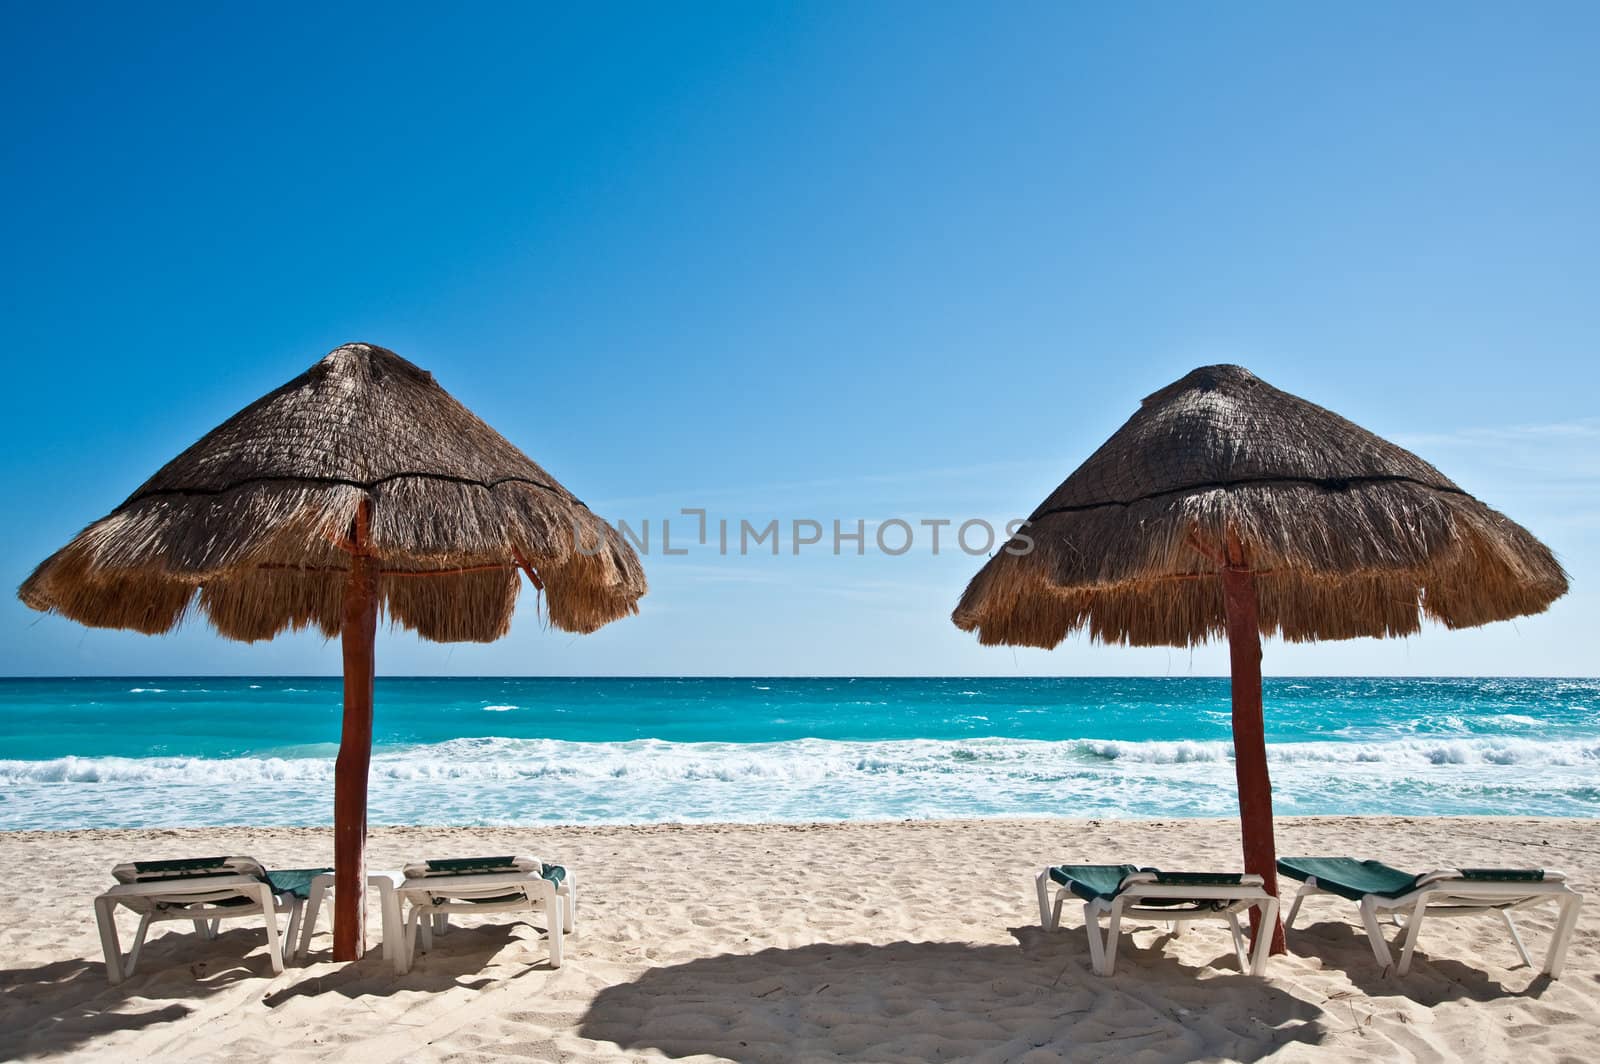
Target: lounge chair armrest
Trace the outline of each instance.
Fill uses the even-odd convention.
[[[162,896],[179,896],[187,894],[213,894],[219,891],[261,887],[265,880],[242,876],[202,876],[191,879],[170,879],[115,885],[106,890],[100,897],[119,898]]]
[[[1235,885],[1258,886],[1265,882],[1261,876],[1241,873],[1232,873],[1201,871],[1171,871],[1161,870],[1155,872],[1155,881],[1171,885],[1183,885],[1226,886]]]
[[[1434,887],[1441,883],[1457,882],[1483,885],[1490,884],[1502,884],[1509,885],[1564,882],[1565,876],[1558,872],[1549,872],[1539,869],[1483,868],[1447,868],[1433,870],[1418,876],[1413,889]]]
[[[401,869],[408,879],[443,878],[454,879],[473,874],[513,875],[522,872],[538,873],[546,864],[538,858],[524,855],[498,857],[437,859],[408,863]]]
[[[445,897],[460,890],[475,892],[491,888],[517,889],[532,884],[543,884],[555,887],[554,883],[535,872],[522,873],[500,873],[465,875],[437,875],[407,878],[402,881],[396,889],[402,892],[425,892]]]
[[[1458,870],[1462,878],[1472,881],[1515,882],[1560,882],[1565,880],[1565,876],[1559,872],[1553,872],[1542,869],[1518,868],[1469,868],[1465,867]]]

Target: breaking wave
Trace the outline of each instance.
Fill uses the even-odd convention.
[[[836,820],[982,816],[1221,816],[1234,810],[1232,750],[1227,742],[1011,739],[846,741],[810,739],[766,743],[578,742],[544,739],[476,738],[375,749],[371,769],[372,819],[380,823],[487,824]],[[1502,737],[1286,743],[1269,746],[1278,810],[1291,814],[1368,812],[1416,815],[1505,812],[1576,816],[1600,816],[1600,796],[1593,783],[1600,760],[1600,739],[1539,741]],[[0,760],[0,828],[209,824],[321,824],[330,819],[334,759],[321,750],[270,757],[62,757],[45,760]]]

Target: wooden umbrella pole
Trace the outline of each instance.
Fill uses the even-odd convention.
[[[1245,872],[1262,876],[1266,890],[1274,896],[1278,894],[1271,789],[1264,733],[1259,606],[1255,577],[1239,539],[1230,534],[1226,549],[1226,564],[1221,568],[1231,669],[1232,722]],[[1281,920],[1271,930],[1273,955],[1287,952]],[[1252,934],[1261,934],[1259,909],[1251,909]]]
[[[359,506],[349,542],[351,565],[344,595],[341,628],[344,686],[344,713],[340,747],[336,763],[335,792],[335,831],[334,958],[338,962],[360,960],[365,945],[366,877],[364,862],[367,810],[367,791],[373,727],[374,646],[377,616],[377,567],[368,550],[369,504],[364,500]]]

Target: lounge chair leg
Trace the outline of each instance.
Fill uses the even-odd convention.
[[[212,932],[211,921],[204,919],[197,919],[193,921],[197,935],[203,940],[212,940],[217,936]]]
[[[1429,895],[1425,893],[1419,898],[1405,924],[1405,929],[1402,934],[1403,944],[1401,956],[1397,970],[1397,975],[1405,975],[1409,970],[1413,953],[1417,942],[1426,910],[1426,905]]]
[[[1372,897],[1360,902],[1361,913],[1375,959],[1385,974],[1393,968],[1393,959],[1381,928]]]
[[[133,975],[146,938],[153,914],[149,913],[142,916],[131,948],[123,965],[124,976],[129,976]]]
[[[1545,963],[1545,971],[1552,978],[1559,977],[1582,903],[1582,895],[1573,894],[1561,897],[1560,911]]]
[[[318,880],[312,883],[299,930],[298,941],[294,948],[294,953],[299,957],[303,958],[308,954],[316,923],[320,917],[326,893],[326,887],[319,877],[314,877]]]
[[[276,919],[277,913],[274,898],[270,887],[263,885],[258,890],[259,900],[263,910],[267,949],[270,963],[275,974],[282,974],[285,970],[283,948]]]
[[[1512,920],[1509,911],[1502,909],[1498,911],[1510,934],[1524,964],[1531,968],[1533,963],[1518,930]]]
[[[1041,925],[1047,931],[1054,930],[1055,926],[1051,919],[1051,915],[1049,899],[1049,886],[1048,869],[1036,875],[1036,891],[1039,909]]]
[[[405,975],[411,967],[418,937],[422,930],[423,921],[418,907],[413,907],[407,916],[403,932],[402,940],[394,954],[394,964],[397,974]]]
[[[1120,926],[1122,911],[1122,899],[1118,898],[1112,905],[1107,931],[1104,954],[1105,958],[1105,976],[1113,975],[1116,960],[1116,956],[1120,942]]]
[[[1313,883],[1308,881],[1296,895],[1284,922],[1285,930],[1291,929],[1306,896],[1314,891]]]
[[[399,898],[394,891],[392,882],[385,878],[380,880],[380,906],[382,917],[382,954],[385,960],[394,961],[401,947],[401,941],[404,936],[404,929]]]
[[[548,930],[547,936],[551,967],[555,969],[561,968],[563,963],[563,911],[564,906],[559,898],[551,897],[546,905],[546,911]]]
[[[449,931],[448,913],[438,912],[433,915],[432,920],[432,932],[442,936]]]
[[[121,960],[120,944],[114,918],[115,900],[108,898],[97,898],[94,904],[96,916],[109,982],[114,985],[120,983],[124,977]]]
[[[1261,921],[1253,945],[1253,954],[1249,971],[1254,976],[1264,975],[1273,937],[1272,929],[1275,927],[1280,904],[1277,898],[1270,897],[1264,901],[1256,903],[1261,912]]]
[[[567,934],[575,934],[575,896],[569,883],[568,892],[564,895],[558,895],[561,905],[563,917],[563,931]]]
[[[1172,933],[1173,937],[1181,937],[1186,929],[1186,922],[1182,920],[1176,920],[1171,922]]]
[[[1227,920],[1232,934],[1236,955],[1242,972],[1248,973],[1250,969],[1245,938],[1236,912],[1230,911],[1227,914]]]
[[[294,960],[295,948],[299,938],[299,926],[304,919],[305,907],[305,901],[296,897],[290,899],[290,917],[282,943],[285,965]]]
[[[1095,903],[1085,903],[1084,910],[1085,929],[1088,936],[1092,971],[1098,975],[1105,975],[1105,950],[1100,931],[1098,911]]]

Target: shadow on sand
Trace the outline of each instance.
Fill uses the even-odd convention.
[[[452,927],[447,933],[435,935],[433,950],[419,954],[407,975],[397,975],[375,946],[361,961],[322,971],[301,971],[298,978],[275,989],[262,998],[267,1007],[277,1007],[295,999],[333,993],[349,998],[384,997],[399,992],[440,992],[454,988],[478,990],[551,969],[539,931],[530,925],[519,933],[522,921]],[[506,963],[516,967],[514,974],[489,976],[483,973],[503,950],[520,948],[528,951],[527,958],[508,958]],[[311,964],[332,959],[330,951],[310,952],[305,961]]]
[[[1105,1059],[1149,1052],[1154,1059],[1261,1058],[1292,1042],[1317,1044],[1324,1038],[1320,1009],[1267,982],[1231,972],[1232,952],[1217,957],[1218,971],[1199,972],[1154,949],[1126,949],[1115,977],[1103,979],[1090,973],[1080,936],[1044,933],[1034,927],[1012,930],[1021,946],[904,941],[885,945],[825,944],[705,958],[648,971],[629,983],[602,989],[581,1022],[580,1035],[635,1050],[653,1048],[674,1057],[708,1054],[749,1062],[825,1059],[888,1061]],[[1253,1009],[1220,1011],[1215,1005],[1235,995],[1248,995]]]
[[[123,1031],[136,1031],[181,1020],[193,1013],[197,1003],[242,980],[263,978],[273,974],[263,947],[265,935],[258,929],[225,929],[215,940],[206,940],[193,933],[169,932],[152,938],[145,946],[136,974],[117,987],[109,983],[104,961],[75,958],[27,968],[0,969],[0,1051],[0,1059],[26,1055],[48,1055],[67,1052],[92,1040]]]
[[[1032,926],[1012,929],[1018,945],[977,945],[947,942],[818,945],[703,958],[646,971],[634,980],[600,990],[581,1021],[580,1035],[635,1050],[654,1048],[674,1058],[708,1053],[738,1061],[978,1059],[1096,1060],[1144,1053],[1158,1059],[1260,1059],[1289,1044],[1319,1045],[1348,1022],[1285,990],[1280,982],[1240,976],[1224,939],[1202,970],[1163,952],[1164,935],[1138,949],[1124,942],[1116,976],[1104,980],[1090,973],[1081,932],[1048,934]],[[354,964],[330,967],[326,950],[314,951],[304,966],[272,979],[259,930],[238,927],[210,941],[171,931],[148,943],[137,974],[117,988],[108,984],[103,963],[78,957],[28,968],[0,969],[0,1058],[62,1054],[108,1035],[195,1023],[207,1000],[246,981],[259,983],[269,1009],[330,993],[348,998],[490,987],[509,978],[484,974],[501,953],[518,969],[508,980],[550,971],[538,933],[512,922],[454,928],[404,976],[397,976],[376,949]],[[1425,936],[1408,977],[1385,976],[1376,968],[1361,929],[1337,920],[1316,923],[1290,934],[1295,954],[1348,974],[1355,992],[1375,1000],[1405,998],[1431,1008],[1455,1000],[1486,1001],[1517,995],[1541,997],[1551,982],[1520,967],[1507,982],[1451,958],[1446,939],[1430,955]],[[1219,1001],[1248,998],[1251,1009],[1218,1009]]]
[[[1509,985],[1476,968],[1451,958],[1450,922],[1431,927],[1425,925],[1409,971],[1404,977],[1384,973],[1374,960],[1365,931],[1348,923],[1330,919],[1289,932],[1290,951],[1301,957],[1318,960],[1325,969],[1340,969],[1365,996],[1374,999],[1401,997],[1430,1008],[1455,1000],[1484,1002],[1516,996],[1540,998],[1554,982],[1536,968],[1527,968],[1516,956],[1509,940],[1504,943],[1505,963],[1514,964],[1515,979]],[[1543,961],[1542,942],[1529,942],[1536,964]],[[1395,957],[1400,954],[1395,942],[1398,929],[1385,926]],[[1436,934],[1437,952],[1428,952],[1429,930]]]
[[[63,1054],[103,1037],[179,1023],[202,1010],[204,1002],[244,981],[257,982],[265,992],[261,1003],[272,1009],[299,998],[332,993],[346,997],[385,996],[403,991],[440,992],[457,986],[475,990],[507,979],[485,977],[483,971],[503,949],[527,949],[527,961],[510,979],[550,969],[537,932],[519,932],[515,922],[452,929],[435,940],[435,949],[420,957],[410,973],[397,976],[375,946],[360,962],[331,968],[316,962],[330,959],[326,950],[309,954],[310,967],[291,965],[283,975],[274,976],[264,949],[264,934],[256,927],[225,928],[215,941],[171,930],[148,941],[136,973],[119,986],[110,986],[103,961],[77,958],[26,968],[0,969],[0,1059]]]

